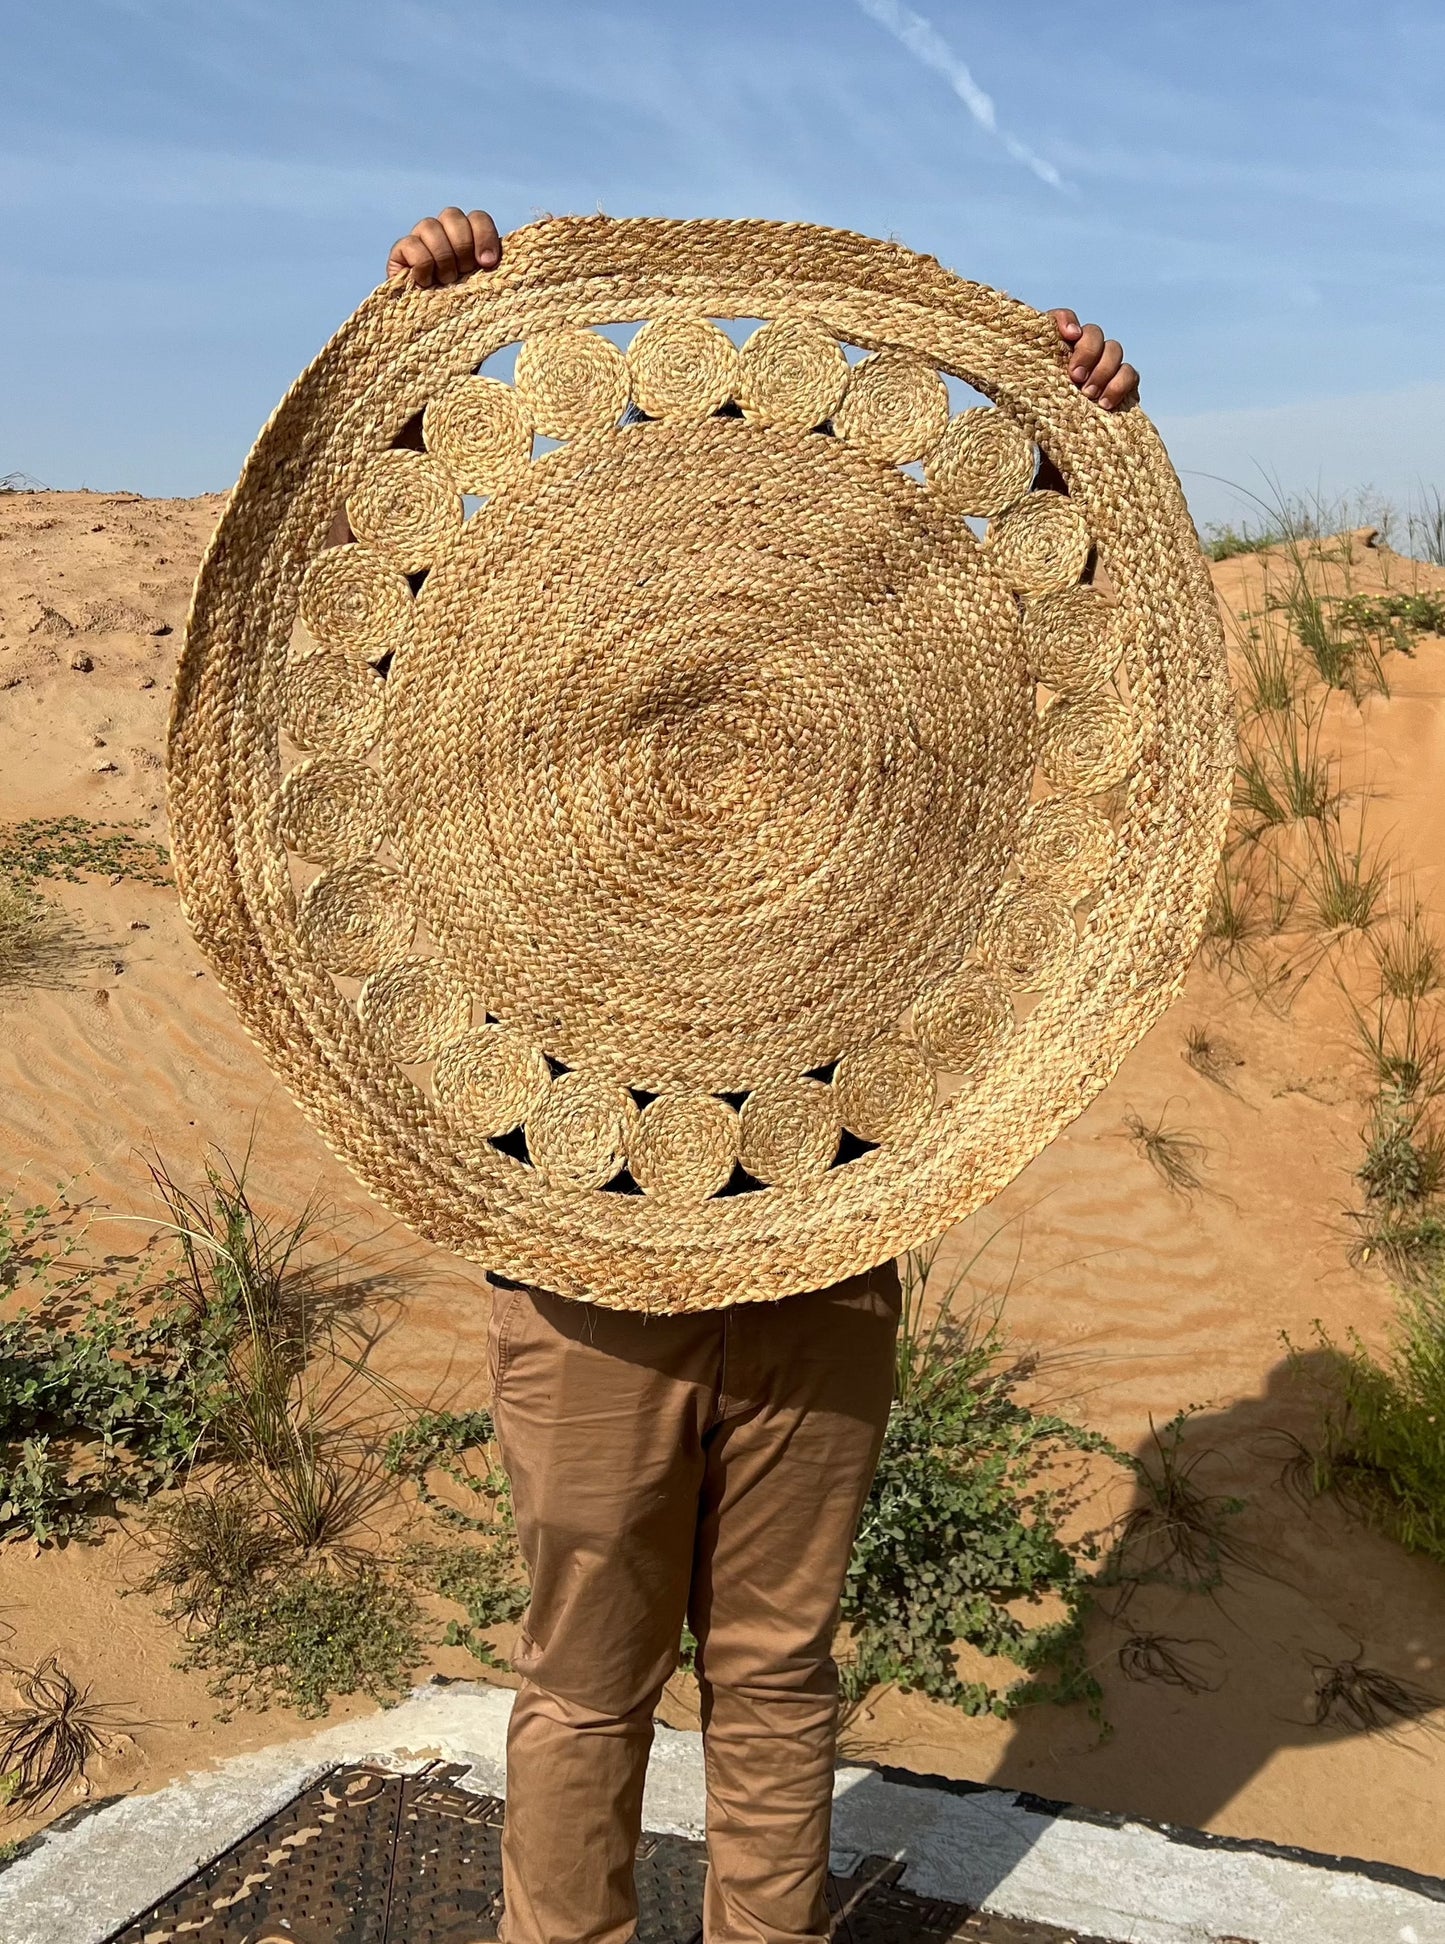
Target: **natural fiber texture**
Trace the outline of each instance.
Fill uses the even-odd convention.
[[[353,759],[317,757],[298,765],[287,774],[278,793],[275,824],[280,843],[303,858],[316,863],[338,865],[373,853],[385,835],[385,810],[382,780],[375,770]]]
[[[457,1127],[479,1138],[489,1139],[513,1132],[539,1108],[553,1081],[544,1054],[523,1036],[493,1021],[452,1041],[443,1050],[434,1070],[434,1087],[437,1100]]]
[[[983,1203],[1088,1102],[1177,989],[1198,938],[1226,817],[1233,756],[1223,649],[1208,577],[1169,463],[1141,412],[1107,415],[1070,385],[1053,321],[895,246],[804,226],[595,220],[548,222],[507,238],[500,268],[445,290],[378,290],[299,381],[259,440],[201,571],[173,713],[171,811],[182,896],[199,940],[258,1041],[327,1137],[378,1195],[441,1244],[519,1279],[606,1304],[678,1311],[823,1286],[925,1240]],[[950,418],[944,373],[996,401]],[[1039,450],[1069,479],[1068,497],[1030,490]],[[476,374],[505,346],[518,345],[514,384]],[[340,505],[351,507],[356,544],[323,545]],[[596,327],[645,319],[624,349]],[[764,319],[740,345],[716,320]],[[394,444],[419,412],[425,453]],[[486,502],[462,524],[460,494]]]
[[[642,412],[654,418],[699,422],[712,416],[735,396],[738,388],[738,353],[732,341],[717,326],[704,319],[673,318],[643,325],[631,342],[626,359],[632,397]]]
[[[799,318],[783,317],[759,326],[745,342],[739,356],[736,399],[746,416],[767,425],[802,432],[811,431],[828,421],[841,401],[849,380],[849,366],[839,343],[820,328]]]
[[[926,1061],[962,1077],[973,1077],[995,1056],[1016,1024],[1011,996],[998,978],[978,965],[968,965],[951,974],[920,997],[912,1011],[913,1036]]]
[[[277,714],[281,727],[303,751],[359,758],[365,756],[380,736],[385,720],[385,684],[364,661],[326,650],[304,653],[291,663],[283,678]]]
[[[889,347],[868,355],[851,373],[847,390],[833,417],[837,434],[875,457],[897,465],[919,460],[930,452],[948,424],[948,394],[936,368],[914,353]]]
[[[821,1175],[836,1157],[842,1127],[834,1088],[807,1076],[765,1081],[749,1093],[740,1110],[738,1160],[744,1170],[762,1183],[795,1188]]]
[[[530,458],[533,444],[533,424],[513,387],[484,376],[470,375],[454,380],[428,402],[423,415],[423,437],[427,450],[442,462],[462,494],[489,495],[507,483]]]
[[[369,860],[344,864],[312,881],[300,900],[298,927],[302,945],[319,966],[339,975],[363,978],[402,956],[411,947],[417,922],[402,879],[382,866]]]
[[[1074,585],[1083,570],[1090,548],[1090,537],[1082,515],[1070,500],[1054,492],[1042,491],[1031,494],[990,525],[984,544],[993,568],[1013,591],[1029,601]]]
[[[1107,604],[1095,588],[1072,585],[1028,603],[1023,613],[1023,637],[1030,668],[1036,679],[1052,688],[1078,693],[1099,688],[1109,681],[1120,661],[1121,649],[1117,623],[1118,611]]]
[[[965,515],[988,517],[1004,512],[1028,492],[1036,472],[1036,454],[1031,440],[1018,424],[996,408],[974,408],[955,415],[933,449],[926,469],[927,482]]]
[[[348,519],[358,541],[369,544],[407,574],[427,568],[444,553],[455,537],[462,520],[461,499],[452,477],[424,453],[401,449],[379,454],[369,465],[347,503]]]
[[[529,415],[537,430],[551,438],[563,440],[614,428],[627,405],[629,386],[626,359],[614,344],[592,332],[580,329],[561,329],[540,333],[524,342],[517,358],[515,383],[522,411]]]
[[[1114,853],[1115,832],[1106,815],[1087,799],[1060,795],[1040,800],[1029,808],[1021,827],[1015,865],[1023,879],[1051,891],[1071,904],[1091,894],[1105,877]]]
[[[726,1101],[707,1093],[674,1093],[659,1095],[642,1110],[627,1148],[630,1171],[643,1192],[698,1203],[713,1195],[730,1179],[738,1151],[738,1115]]]
[[[404,572],[384,555],[362,546],[328,549],[311,563],[300,588],[300,619],[317,643],[377,661],[402,644],[409,628],[412,609],[411,589]]]

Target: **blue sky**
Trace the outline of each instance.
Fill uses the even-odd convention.
[[[890,235],[1038,305],[1070,304],[1123,339],[1202,519],[1223,517],[1239,502],[1201,475],[1216,472],[1259,490],[1262,467],[1286,490],[1445,487],[1445,393],[1440,354],[1445,296],[1445,11],[1436,0],[1245,0],[1119,0],[1109,9],[1025,0],[1007,6],[948,0],[740,0],[728,5],[606,0],[78,0],[6,8],[7,59],[0,77],[0,473],[19,469],[47,483],[182,493],[227,485],[283,388],[380,275],[392,237],[446,201],[490,207],[504,230],[547,210],[794,217]]]

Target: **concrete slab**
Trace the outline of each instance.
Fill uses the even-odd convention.
[[[1390,1868],[1246,1844],[1089,1813],[1011,1792],[882,1770],[840,1769],[835,1784],[835,1870],[846,1875],[862,1856],[892,1855],[905,1863],[902,1883],[919,1894],[1136,1944],[1445,1944],[1445,1883]],[[156,1792],[103,1805],[67,1829],[50,1832],[0,1873],[0,1936],[6,1944],[102,1944],[103,1939],[274,1814],[329,1766],[366,1759],[405,1769],[435,1758],[470,1766],[466,1785],[482,1793],[504,1793],[504,1750],[511,1691],[478,1684],[426,1686],[397,1708],[229,1761]],[[658,1729],[643,1815],[647,1829],[696,1838],[702,1834],[704,1801],[700,1737]]]

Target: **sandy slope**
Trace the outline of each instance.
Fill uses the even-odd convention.
[[[949,1250],[959,1259],[995,1230],[978,1276],[1007,1295],[1011,1330],[1046,1353],[1042,1390],[1133,1448],[1183,1404],[1199,1403],[1213,1489],[1240,1491],[1258,1570],[1236,1573],[1218,1601],[1153,1599],[1140,1616],[1161,1632],[1218,1643],[1217,1693],[1126,1683],[1104,1662],[1114,1736],[1102,1745],[1087,1720],[1047,1708],[1007,1727],[890,1694],[853,1731],[859,1749],[907,1764],[1237,1833],[1445,1870],[1445,1769],[1427,1729],[1361,1739],[1307,1726],[1313,1655],[1333,1661],[1353,1653],[1445,1692],[1445,1576],[1323,1507],[1306,1515],[1281,1490],[1270,1430],[1307,1422],[1283,1365],[1282,1331],[1305,1343],[1314,1318],[1381,1339],[1392,1311],[1385,1282],[1348,1266],[1348,1223],[1366,1086],[1330,976],[1312,979],[1283,1017],[1198,966],[1183,1001],[1131,1056],[1113,1085]],[[64,1179],[116,1210],[146,1207],[142,1150],[153,1144],[182,1170],[208,1139],[237,1152],[255,1132],[254,1185],[287,1204],[317,1186],[334,1203],[346,1234],[405,1283],[406,1296],[383,1356],[418,1394],[452,1401],[475,1394],[487,1308],[483,1275],[410,1238],[351,1183],[270,1077],[191,947],[171,891],[93,880],[55,893],[104,950],[65,989],[0,993],[0,1189],[18,1175],[43,1190]],[[163,829],[161,757],[169,683],[191,576],[220,501],[147,502],[115,495],[0,495],[0,822],[70,813]],[[281,1715],[216,1724],[201,1681],[170,1669],[173,1639],[141,1598],[117,1598],[135,1571],[135,1552],[114,1540],[34,1559],[23,1549],[0,1550],[0,1604],[21,1658],[58,1648],[69,1666],[148,1723],[99,1787],[145,1787],[215,1751],[276,1737]],[[1427,642],[1416,660],[1391,659],[1391,696],[1335,712],[1353,780],[1371,784],[1370,829],[1390,841],[1434,910],[1445,904],[1440,782],[1445,775],[1445,645]],[[1195,1133],[1209,1149],[1208,1191],[1187,1203],[1171,1195],[1123,1132],[1127,1111]],[[1194,1022],[1227,1039],[1239,1056],[1230,1091],[1201,1078],[1180,1057]],[[1360,546],[1350,573],[1361,588],[1414,575],[1412,564]],[[1218,570],[1225,601],[1258,604],[1261,562],[1243,559]],[[469,1670],[464,1655],[443,1654],[439,1667]]]

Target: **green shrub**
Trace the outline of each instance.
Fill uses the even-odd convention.
[[[128,826],[100,826],[74,816],[52,819],[34,819],[0,829],[0,877],[18,884],[31,884],[40,879],[82,882],[82,873],[92,873],[158,885],[170,884],[169,857],[163,845],[136,835]]]
[[[467,1620],[447,1623],[443,1644],[466,1647],[484,1666],[504,1666],[487,1634],[493,1627],[519,1618],[527,1606],[528,1590],[515,1534],[509,1484],[495,1449],[493,1420],[485,1409],[465,1413],[425,1412],[390,1437],[382,1462],[389,1475],[412,1482],[420,1500],[439,1521],[480,1538],[475,1544],[416,1541],[404,1551],[400,1567],[416,1582],[463,1607]],[[439,1496],[429,1481],[432,1473],[441,1473],[477,1501],[474,1513]],[[468,1454],[477,1454],[478,1464],[468,1464]]]
[[[0,1324],[0,1538],[22,1536],[45,1542],[77,1534],[114,1502],[140,1500],[174,1481],[199,1455],[216,1425],[225,1399],[226,1329],[214,1318],[200,1316],[170,1286],[147,1292],[100,1269],[48,1281],[42,1269],[35,1302]],[[8,1262],[16,1278],[17,1228],[12,1224],[0,1254],[0,1279]],[[34,1209],[18,1219],[39,1219]]]
[[[496,1451],[493,1419],[485,1409],[465,1413],[424,1412],[388,1439],[383,1456],[383,1469],[391,1476],[414,1483],[418,1497],[440,1520],[461,1530],[493,1534],[513,1531],[509,1482]],[[428,1479],[435,1470],[478,1499],[478,1510],[472,1514],[438,1496]],[[481,1454],[480,1470],[467,1466],[466,1453],[474,1451]]]
[[[1252,531],[1248,527],[1237,529],[1225,522],[1207,527],[1202,542],[1204,552],[1211,561],[1218,563],[1238,556],[1259,553],[1279,544],[1283,535],[1268,528]]]
[[[1063,1454],[1113,1452],[1105,1438],[1023,1405],[1016,1394],[1031,1368],[1007,1357],[997,1315],[978,1310],[954,1320],[951,1288],[931,1325],[923,1325],[923,1297],[932,1257],[912,1256],[908,1262],[895,1403],[846,1578],[843,1607],[853,1651],[844,1671],[846,1692],[856,1695],[878,1682],[892,1682],[975,1713],[1009,1714],[1029,1700],[1084,1700],[1097,1711],[1101,1693],[1083,1658],[1082,1633],[1090,1595],[1089,1563],[1098,1555],[1094,1542],[1066,1543],[1059,1524],[1075,1503],[1067,1486],[1051,1481],[1051,1469]],[[960,1642],[1017,1664],[1021,1678],[1002,1689],[959,1676],[955,1650]],[[1062,1608],[1057,1618],[1030,1625],[1009,1608],[1050,1598]]]
[[[384,1704],[400,1698],[428,1646],[415,1595],[372,1566],[344,1575],[320,1565],[287,1570],[263,1579],[216,1606],[186,1644],[180,1666],[212,1672],[211,1693],[220,1700],[257,1709],[279,1700],[311,1718],[327,1713],[331,1697],[361,1692]]]
[[[483,1545],[415,1543],[402,1555],[401,1568],[415,1581],[464,1608],[466,1621],[449,1621],[443,1636],[444,1645],[465,1647],[483,1666],[506,1667],[487,1635],[496,1626],[520,1618],[528,1603],[528,1591],[515,1540],[511,1532],[499,1532]]]
[[[1445,634],[1445,598],[1438,594],[1417,592],[1374,595],[1355,594],[1342,597],[1337,605],[1341,627],[1363,639],[1373,642],[1381,652],[1391,650],[1413,656],[1418,636]]]
[[[1312,1480],[1315,1489],[1332,1491],[1373,1524],[1408,1547],[1445,1565],[1445,1282],[1439,1281],[1404,1293],[1394,1342],[1382,1356],[1375,1356],[1353,1332],[1345,1346],[1337,1345],[1317,1323],[1316,1336],[1326,1358],[1324,1372],[1313,1379],[1323,1390],[1323,1439],[1313,1455]],[[1292,1345],[1290,1354],[1302,1372],[1309,1367]]]

